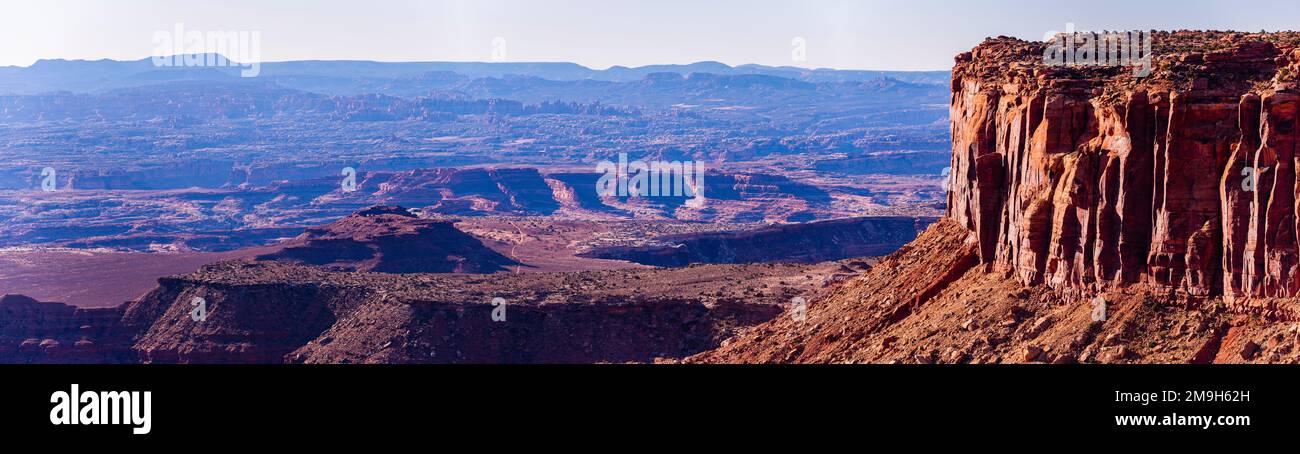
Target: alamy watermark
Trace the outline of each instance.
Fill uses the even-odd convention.
[[[1242,169],[1241,173],[1243,177],[1241,185],[1243,192],[1254,192],[1258,183],[1258,177],[1262,174],[1267,172],[1271,169],[1269,167],[1265,167],[1257,169],[1253,167],[1246,167]]]
[[[791,60],[796,63],[803,63],[807,61],[807,40],[803,37],[794,37],[791,41]]]
[[[241,77],[256,77],[260,74],[261,44],[260,31],[208,31],[186,30],[183,23],[177,23],[172,30],[159,30],[154,33],[152,39],[154,46],[152,60],[154,67],[239,67]]]
[[[1092,305],[1090,313],[1090,317],[1093,322],[1105,322],[1107,319],[1107,306],[1108,302],[1101,296],[1097,296],[1092,301]]]
[[[491,43],[490,62],[497,63],[506,62],[508,58],[507,47],[507,40],[503,37],[498,36],[491,39]]]
[[[1044,35],[1044,40],[1048,45],[1043,52],[1043,62],[1048,65],[1058,66],[1131,66],[1135,77],[1146,77],[1152,72],[1152,34],[1148,31],[1106,32],[1076,31],[1074,23],[1067,23],[1065,32],[1051,31]]]
[[[56,391],[51,394],[49,401],[53,405],[49,414],[49,422],[54,426],[68,425],[72,426],[83,425],[123,425],[130,426],[133,434],[142,435],[151,433],[151,391],[82,391],[77,383],[70,385],[70,391]]]
[[[508,303],[504,298],[498,297],[493,297],[490,303],[493,308],[490,314],[492,322],[505,322],[507,318],[506,312]]]
[[[792,320],[801,323],[805,322],[807,318],[807,300],[802,297],[795,297],[791,299],[789,312]]]
[[[207,309],[206,300],[201,297],[193,297],[190,302],[192,309],[190,312],[190,317],[192,321],[199,322],[205,322],[207,318]]]
[[[357,183],[356,179],[357,173],[356,169],[352,167],[344,167],[341,172],[343,178],[340,183],[340,188],[342,192],[348,193],[356,191],[357,187]]]
[[[57,188],[57,173],[55,168],[51,167],[43,167],[41,174],[41,190],[44,192],[54,192]]]
[[[620,153],[616,162],[606,160],[597,164],[597,171],[602,174],[596,184],[597,194],[601,197],[691,197],[685,205],[697,209],[705,204],[704,187],[705,169],[703,163],[696,161],[654,161],[649,163],[639,160],[629,161],[626,153]]]

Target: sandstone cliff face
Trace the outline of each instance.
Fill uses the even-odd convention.
[[[1154,33],[1155,71],[1147,78],[1135,78],[1128,67],[1053,67],[1042,64],[1043,45],[1006,38],[991,39],[957,58],[952,81],[951,119],[953,150],[948,216],[977,235],[979,260],[989,270],[1080,296],[1139,282],[1197,297],[1223,296],[1231,301],[1241,298],[1295,297],[1300,291],[1297,244],[1296,149],[1300,101],[1296,80],[1300,59],[1297,34],[1254,34],[1203,32]]]
[[[1042,64],[1044,45],[1007,38],[991,39],[958,58],[953,74],[951,114],[953,149],[948,216],[867,272],[810,299],[805,317],[778,317],[725,342],[721,348],[687,358],[685,362],[1045,363],[1300,363],[1300,327],[1297,322],[1297,166],[1299,34],[1176,32],[1154,34],[1154,71],[1148,78],[1135,79],[1130,68],[1054,68]]]
[[[273,276],[266,281],[248,284],[226,280],[209,281],[187,275],[159,279],[159,287],[137,301],[125,305],[122,325],[137,334],[133,347],[139,361],[147,363],[280,363],[284,355],[312,339],[335,322],[338,314],[360,302],[362,296],[358,292],[326,285],[276,285]],[[195,298],[203,299],[205,316],[199,320],[192,316]]]

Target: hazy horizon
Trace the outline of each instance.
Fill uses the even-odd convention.
[[[136,60],[154,55],[153,34],[183,24],[187,31],[254,31],[261,34],[261,62],[318,60],[396,62],[570,62],[594,69],[715,61],[734,66],[749,64],[849,70],[938,71],[950,69],[953,55],[968,50],[986,37],[1003,35],[1035,40],[1072,22],[1081,30],[1210,29],[1252,31],[1294,28],[1285,18],[1300,15],[1300,4],[1278,1],[1245,9],[1208,0],[1140,3],[1104,0],[1085,5],[1062,2],[997,1],[952,3],[935,0],[806,1],[754,0],[627,2],[568,1],[547,3],[504,0],[444,1],[376,0],[362,4],[342,0],[262,2],[239,0],[215,4],[193,1],[136,0],[104,4],[78,0],[58,0],[8,6],[0,21],[0,40],[23,45],[0,48],[0,66],[29,66],[39,60]]]
[[[722,64],[734,68],[749,66],[761,66],[775,68],[790,68],[808,70],[850,71],[903,72],[947,72],[951,69],[881,69],[871,68],[863,69],[853,68],[849,69],[843,68],[813,67],[794,65],[767,65],[756,63],[750,63],[730,64],[713,60],[705,60],[675,63],[652,63],[641,65],[616,65],[608,67],[594,67],[571,61],[510,61],[496,62],[481,60],[428,60],[424,61],[406,60],[331,59],[311,59],[309,60],[262,60],[261,64],[267,64],[301,62],[346,62],[416,64],[499,64],[507,65],[516,64],[574,64],[591,70],[602,71],[618,67],[634,69],[646,67],[661,66],[688,66],[697,64],[714,63]],[[100,61],[126,62],[148,60],[152,56],[146,56],[139,58],[125,59],[103,58],[94,59],[76,58],[43,58],[26,65],[8,65],[0,67],[17,68],[28,68],[40,61],[63,61],[74,62],[83,61],[87,62]],[[173,56],[182,56],[186,54],[176,54]],[[163,55],[168,58],[174,55]]]

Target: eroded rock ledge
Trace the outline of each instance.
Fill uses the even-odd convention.
[[[977,234],[979,260],[987,269],[1018,279],[1021,283],[1088,293],[1139,282],[1199,297],[1293,297],[1300,293],[1300,273],[1297,269],[1297,125],[1300,96],[1295,76],[1300,70],[1300,33],[1254,34],[1223,32],[1160,32],[1154,34],[1155,71],[1147,78],[1136,78],[1129,67],[1052,67],[1042,63],[1043,44],[1008,38],[989,39],[970,52],[959,55],[953,73],[951,111],[953,154],[948,216]]]

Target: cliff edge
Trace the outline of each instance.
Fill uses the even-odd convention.
[[[995,37],[956,57],[951,86],[952,170],[950,174],[947,216],[878,266],[809,301],[806,309],[748,329],[719,348],[688,358],[686,362],[835,362],[982,363],[1025,362],[1144,362],[1157,363],[1300,362],[1296,299],[1300,289],[1297,180],[1297,136],[1300,132],[1300,33],[1151,32],[1150,72],[1144,76],[1126,66],[1076,66],[1046,63],[1050,44]]]

